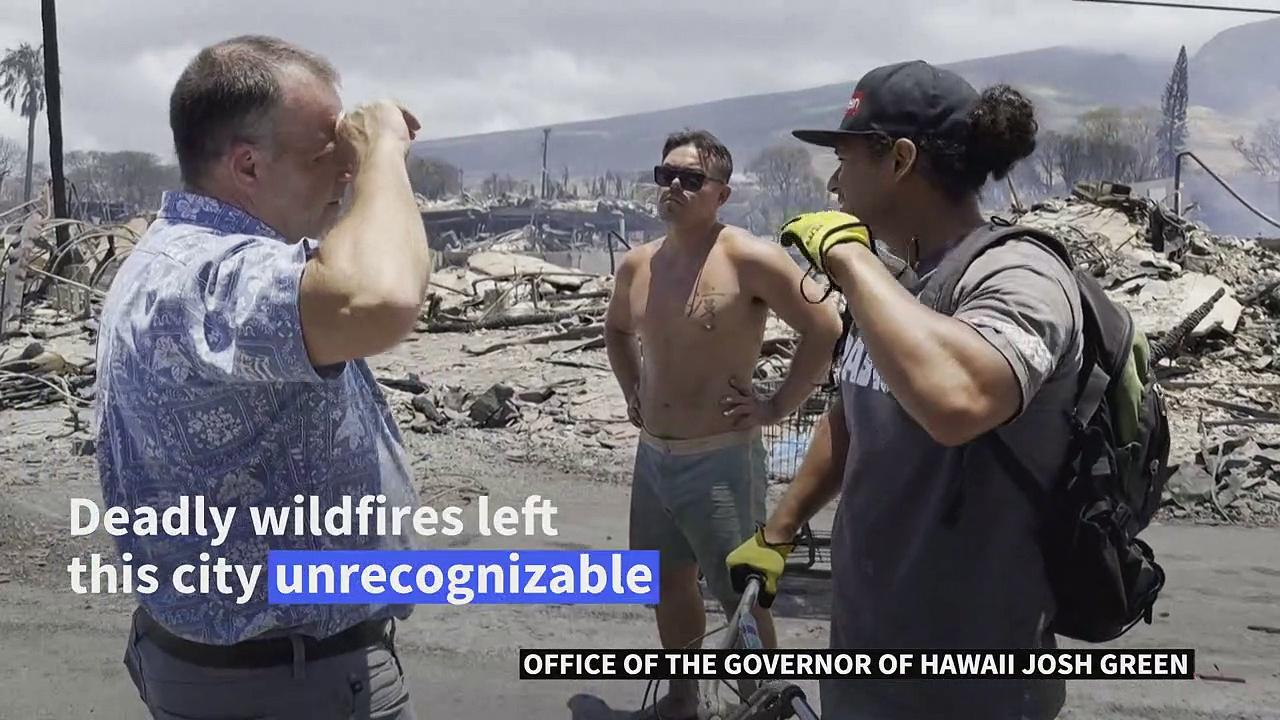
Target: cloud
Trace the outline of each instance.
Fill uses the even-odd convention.
[[[674,107],[715,99],[850,81],[871,65],[912,57],[946,62],[1053,45],[1066,45],[1171,58],[1181,43],[1193,50],[1221,29],[1258,18],[1239,14],[1087,4],[1070,0],[896,0],[890,3],[814,0],[701,3],[495,0],[458,3],[385,0],[358,2],[318,0],[304,4],[238,0],[200,2],[64,0],[58,5],[64,92],[64,132],[68,149],[143,149],[171,158],[166,102],[174,80],[199,47],[232,35],[253,32],[279,35],[327,55],[342,71],[345,102],[391,95],[408,102],[423,119],[425,138],[518,128]],[[39,4],[30,1],[0,8],[0,43],[40,42]],[[25,122],[0,109],[0,133],[25,142]],[[45,118],[41,117],[38,142],[43,150]]]

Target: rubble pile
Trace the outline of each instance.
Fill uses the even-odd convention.
[[[1173,215],[1161,204],[1129,195],[1124,185],[1080,185],[1072,195],[1008,213],[1004,219],[1050,230],[1067,241],[1077,262],[1091,271],[1165,354],[1156,367],[1169,408],[1173,445],[1165,517],[1249,524],[1280,524],[1280,252],[1267,240],[1221,236]],[[415,434],[497,433],[507,457],[518,460],[539,448],[614,466],[637,433],[617,395],[604,346],[603,320],[612,288],[612,277],[550,263],[539,249],[546,237],[526,219],[499,232],[492,223],[466,235],[457,252],[441,251],[418,332],[444,335],[425,344],[458,373],[445,378],[413,348],[398,352],[399,376],[379,378],[403,427]],[[64,404],[78,430],[78,414],[92,407],[94,320],[116,269],[146,225],[146,217],[112,227],[47,220],[48,213],[28,207],[0,215],[0,310],[0,412]],[[481,211],[480,224],[494,219],[493,210],[554,210],[578,215],[631,210],[591,200],[591,207],[526,201],[485,205],[464,199],[423,204],[424,215]],[[753,379],[760,388],[781,381],[795,350],[795,337],[778,318],[770,316]],[[67,240],[57,238],[59,225],[69,230]]]
[[[1248,520],[1258,520],[1252,516],[1266,512],[1265,505],[1280,503],[1280,442],[1266,443],[1242,436],[1215,443],[1196,454],[1193,462],[1183,462],[1170,479],[1167,495],[1175,516],[1185,516],[1210,508],[1216,517],[1229,522],[1248,516]]]
[[[469,193],[464,192],[457,196],[437,199],[429,199],[421,195],[417,195],[419,210],[425,213],[455,210],[489,211],[508,208],[524,209],[539,209],[567,212],[596,213],[626,212],[649,216],[655,216],[652,206],[618,198],[567,199],[545,200],[534,197],[505,194],[489,199],[479,199]]]
[[[635,432],[625,413],[599,383],[592,383],[587,377],[573,377],[534,386],[524,386],[495,383],[485,388],[470,389],[454,384],[428,385],[413,375],[403,378],[379,378],[379,382],[399,399],[394,404],[403,424],[414,433],[435,434],[465,428],[497,430],[502,429],[536,440],[543,446],[580,447],[587,445],[608,449],[624,448],[633,439]]]
[[[618,239],[624,247],[630,234],[639,232],[646,238],[662,230],[662,224],[651,205],[616,198],[544,200],[540,198],[506,195],[484,201],[463,192],[461,196],[431,201],[419,195],[418,204],[434,248],[447,253],[494,249],[516,252],[551,252],[582,248],[605,248]]]
[[[1174,471],[1167,493],[1166,515],[1204,520],[1271,524],[1280,520],[1280,368],[1280,252],[1268,248],[1266,240],[1214,235],[1204,228],[1174,216],[1157,202],[1128,195],[1126,187],[1105,183],[1078,187],[1072,197],[1041,203],[1010,219],[1054,232],[1068,241],[1077,264],[1092,271],[1114,299],[1130,311],[1136,324],[1156,346],[1167,345],[1168,355],[1156,367],[1169,408]],[[1208,309],[1184,337],[1169,337],[1198,308]]]
[[[43,197],[0,214],[0,410],[25,410],[58,404],[65,405],[72,432],[81,434],[73,441],[78,449],[90,442],[81,418],[92,407],[94,376],[93,347],[97,313],[116,272],[151,219],[143,216],[122,224],[97,224],[51,218],[48,196]]]
[[[94,372],[92,362],[85,367],[73,365],[58,353],[47,351],[38,343],[30,343],[15,359],[3,359],[5,354],[0,354],[0,410],[34,408],[64,400],[74,404],[87,404],[91,401]]]
[[[540,324],[575,318],[598,319],[605,311],[611,286],[607,279],[578,270],[558,266],[534,256],[491,250],[484,250],[466,255],[463,265],[441,268],[433,273],[430,292],[420,329],[426,332],[459,332]]]

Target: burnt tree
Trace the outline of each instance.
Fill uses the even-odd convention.
[[[1161,112],[1162,116],[1159,134],[1159,159],[1161,173],[1167,176],[1173,174],[1177,156],[1187,148],[1188,66],[1186,50],[1183,45],[1176,61],[1173,72],[1166,86],[1162,100]]]

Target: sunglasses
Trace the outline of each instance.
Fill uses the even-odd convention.
[[[691,192],[696,192],[700,190],[705,182],[709,180],[717,182],[724,182],[715,178],[711,178],[699,171],[659,165],[654,167],[654,182],[661,187],[669,187],[674,180],[678,179],[682,188]]]

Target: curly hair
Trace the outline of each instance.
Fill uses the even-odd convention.
[[[985,90],[968,116],[968,132],[963,139],[942,138],[927,135],[910,138],[919,148],[923,169],[954,199],[979,192],[989,177],[999,181],[1007,176],[1017,162],[1031,155],[1035,151],[1038,128],[1033,105],[1029,99],[1008,85],[997,85]],[[894,139],[885,134],[871,136],[871,151],[880,158],[891,149]]]

